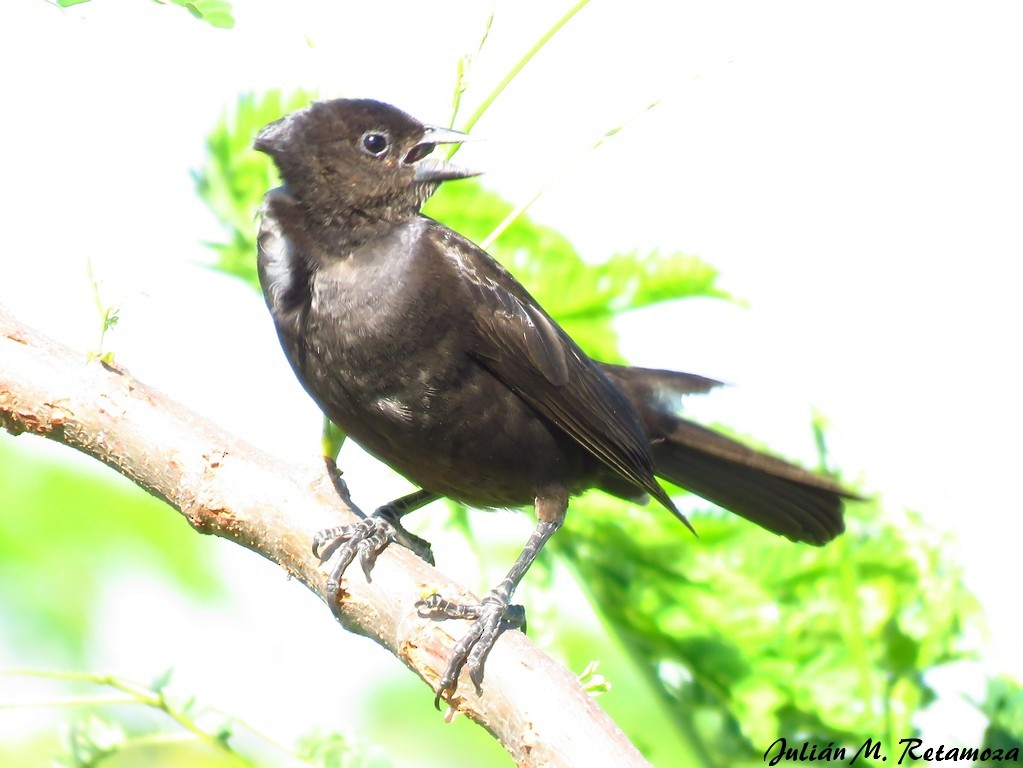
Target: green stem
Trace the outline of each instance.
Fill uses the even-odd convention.
[[[145,686],[120,679],[112,675],[91,676],[92,682],[119,690],[132,696],[140,703],[162,711],[170,718],[199,741],[214,750],[232,756],[238,763],[256,768],[256,764],[234,750],[226,741],[203,729],[193,720],[170,705],[162,691],[155,693]],[[89,679],[88,675],[76,679]]]
[[[555,23],[521,58],[476,109],[461,129],[468,134],[471,130],[503,91],[529,62],[558,31],[577,13],[588,4],[590,0],[580,0],[569,9],[564,16]],[[460,144],[452,144],[447,155],[449,159],[458,151]]]
[[[254,768],[259,765],[232,749],[225,739],[204,729],[185,713],[174,707],[161,690],[157,692],[146,686],[111,675],[99,675],[88,673],[18,669],[14,670],[0,670],[0,675],[14,675],[88,683],[115,689],[127,695],[126,697],[81,697],[20,705],[6,703],[1,706],[48,706],[123,704],[140,704],[160,710],[197,740],[217,751],[228,755],[240,764]],[[245,728],[295,759],[300,760],[298,755],[263,735],[244,722],[217,711],[220,715]]]
[[[657,106],[659,102],[655,101],[648,105],[619,125],[610,129],[603,134],[594,142],[563,166],[543,183],[532,196],[512,210],[479,245],[483,250],[488,250],[500,235],[523,214],[552,186],[590,154],[637,119]]]
[[[100,318],[100,329],[97,342],[97,346],[91,357],[97,359],[104,359],[104,350],[105,336],[111,325],[110,319],[113,309],[104,305],[100,293],[99,284],[95,276],[91,257],[87,257],[86,262],[87,276],[91,286],[95,306]]]
[[[495,15],[493,11],[488,15],[483,33],[474,54],[463,55],[459,60],[455,87],[452,102],[452,112],[448,127],[453,128],[461,105],[461,96],[467,88],[465,81],[466,75],[475,57],[479,55],[488,38]]]
[[[44,699],[26,702],[10,701],[0,702],[0,710],[7,709],[77,707],[108,706],[139,703],[135,697],[125,696],[83,696],[79,697],[69,697],[53,699]]]

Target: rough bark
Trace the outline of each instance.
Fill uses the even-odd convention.
[[[403,548],[392,545],[379,557],[368,583],[356,563],[348,570],[338,597],[326,593],[326,576],[311,552],[312,535],[319,529],[352,521],[356,514],[349,500],[340,498],[322,465],[298,467],[281,461],[237,439],[121,369],[104,365],[26,328],[0,306],[0,424],[13,434],[32,433],[66,444],[108,465],[180,512],[197,531],[229,539],[273,561],[323,599],[344,627],[377,641],[434,688],[441,675],[454,641],[468,625],[459,621],[436,622],[418,617],[414,604],[425,588],[436,589],[449,598],[470,597],[470,593]],[[488,659],[482,695],[477,695],[464,674],[452,705],[492,733],[520,766],[648,766],[622,732],[582,689],[573,674],[534,646],[521,632],[505,632]]]

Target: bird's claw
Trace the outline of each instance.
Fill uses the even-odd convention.
[[[430,543],[424,539],[410,532],[401,525],[401,512],[394,501],[377,509],[374,515],[382,518],[388,521],[392,527],[391,539],[406,548],[431,565],[435,565],[435,561]]]
[[[338,526],[320,531],[313,538],[312,552],[323,564],[337,552],[337,561],[331,570],[327,585],[328,591],[334,594],[339,590],[341,578],[356,556],[368,582],[372,580],[370,574],[378,556],[392,541],[399,543],[430,564],[435,564],[431,546],[428,542],[405,529],[400,522],[400,514],[393,503],[379,508],[370,516],[350,525]]]
[[[485,662],[499,635],[507,629],[526,628],[525,612],[523,606],[509,604],[508,598],[492,591],[478,604],[455,604],[435,593],[415,603],[419,614],[423,617],[464,619],[473,621],[467,632],[454,646],[448,663],[439,681],[435,705],[439,710],[441,698],[446,698],[455,692],[459,675],[463,667],[468,667],[469,675],[478,695],[481,691]]]
[[[395,528],[388,519],[374,515],[360,520],[353,524],[326,529],[316,534],[313,541],[312,552],[323,564],[337,552],[337,560],[331,570],[328,580],[327,587],[329,592],[336,593],[340,587],[340,581],[345,571],[357,556],[367,581],[371,581],[371,571],[379,554],[395,537]]]

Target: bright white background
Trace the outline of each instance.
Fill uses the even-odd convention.
[[[565,232],[588,257],[659,247],[694,252],[722,270],[721,285],[749,301],[749,310],[705,301],[625,319],[626,349],[637,363],[685,369],[739,383],[716,414],[790,454],[812,458],[807,435],[811,404],[830,419],[833,462],[868,487],[954,534],[949,550],[987,611],[992,643],[985,667],[1023,676],[1018,598],[1020,513],[1020,259],[1023,254],[1023,11],[1018,3],[677,3],[595,0],[527,67],[473,132],[487,141],[466,146],[459,161],[487,170],[486,182],[515,202],[526,198],[569,158],[656,98],[663,102],[562,179],[533,210],[535,216]],[[261,303],[248,289],[196,266],[210,257],[199,242],[220,234],[196,196],[187,171],[202,164],[207,130],[240,91],[302,87],[327,95],[368,96],[391,101],[427,121],[447,120],[457,56],[475,49],[487,12],[486,4],[237,0],[235,30],[215,31],[178,8],[133,0],[97,0],[62,12],[40,0],[15,0],[0,10],[2,230],[0,301],[40,329],[84,349],[93,347],[97,322],[84,267],[90,257],[108,301],[123,308],[109,344],[132,373],[278,454],[297,459],[315,448],[319,419],[290,377]],[[465,115],[566,7],[566,2],[498,3],[492,34],[471,75]],[[111,595],[112,634],[133,632],[140,618],[123,607],[149,603]],[[293,591],[276,573],[238,552],[238,564],[271,589]],[[126,633],[117,664],[152,664]],[[301,602],[294,622],[328,624]],[[974,728],[966,707],[947,728]],[[285,639],[266,641],[287,657]]]

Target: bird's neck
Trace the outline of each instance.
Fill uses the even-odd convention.
[[[305,230],[317,241],[332,248],[357,246],[386,234],[418,214],[418,209],[407,206],[377,205],[362,207],[343,206],[327,207],[320,204],[311,206],[298,199],[298,207],[305,222]]]
[[[328,219],[313,222],[313,230],[318,232],[318,239],[335,246],[340,245],[355,247],[385,235],[417,215],[416,211],[403,211],[383,210],[375,208],[370,210],[360,209],[352,209],[341,211]]]
[[[437,183],[418,183],[409,186],[400,193],[385,197],[369,198],[357,201],[342,198],[320,184],[307,187],[285,184],[282,188],[285,194],[293,200],[306,224],[306,228],[318,240],[333,247],[341,245],[353,247],[386,234],[395,228],[418,216],[421,206],[437,187]]]

